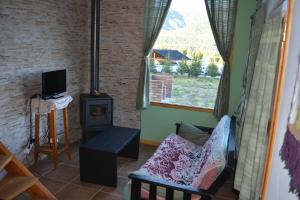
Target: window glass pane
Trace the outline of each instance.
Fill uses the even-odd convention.
[[[156,102],[167,103],[207,108],[213,108],[216,97],[219,82],[224,63],[218,52],[211,30],[207,15],[204,1],[194,0],[173,0],[168,14],[160,34],[152,51],[150,63],[149,64],[151,72],[150,100]]]

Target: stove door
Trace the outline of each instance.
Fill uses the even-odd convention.
[[[88,100],[86,103],[85,116],[86,114],[86,122],[85,120],[87,130],[93,131],[94,130],[102,130],[108,126],[108,125],[111,126],[112,124],[112,102],[113,101],[109,100],[91,99],[93,100]]]

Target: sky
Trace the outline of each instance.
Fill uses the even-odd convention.
[[[173,35],[170,35],[170,31],[166,30],[162,30],[162,36],[158,39],[163,38],[159,41],[162,43],[157,44],[156,48],[161,48],[162,46],[166,46],[169,48],[188,48],[192,47],[200,49],[204,51],[212,52],[213,51],[218,52],[215,46],[215,42],[211,31],[206,9],[205,2],[204,0],[173,0],[169,10],[174,10],[178,12],[184,19],[186,25],[183,30],[188,32],[190,37],[183,38],[182,35],[186,34],[179,29],[174,30]],[[175,45],[169,44],[173,42],[172,41],[176,41]],[[207,62],[210,62],[209,58],[207,55]],[[177,35],[179,39],[176,38]],[[205,40],[205,42],[202,41]]]
[[[191,11],[191,8],[194,11],[196,11],[200,9],[206,11],[205,9],[205,5],[204,0],[172,0],[171,8],[178,11]]]

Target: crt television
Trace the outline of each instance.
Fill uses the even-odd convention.
[[[66,92],[66,71],[64,68],[63,70],[59,70],[46,72],[42,73],[42,97],[45,99],[54,98],[58,98],[60,94]]]

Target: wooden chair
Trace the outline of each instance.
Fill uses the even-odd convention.
[[[226,164],[224,169],[213,184],[212,184],[208,190],[204,190],[192,188],[191,186],[174,183],[168,182],[161,179],[154,178],[149,176],[143,175],[134,174],[134,173],[129,174],[129,178],[132,180],[131,185],[131,200],[137,200],[141,199],[141,183],[147,183],[150,185],[149,198],[151,200],[156,200],[157,192],[157,188],[158,186],[162,187],[166,189],[166,194],[165,199],[170,200],[174,199],[174,190],[183,191],[183,200],[190,200],[192,195],[192,194],[201,195],[201,200],[207,200],[212,199],[213,196],[217,191],[226,181],[229,178],[234,174],[236,163],[236,149],[235,130],[235,126],[236,122],[235,117],[231,117],[230,131],[229,133],[228,144],[226,154]],[[203,127],[197,127],[205,131],[212,132],[213,128]],[[180,124],[177,124],[177,134],[179,129]]]

